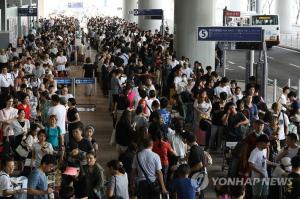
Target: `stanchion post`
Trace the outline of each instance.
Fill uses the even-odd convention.
[[[291,85],[291,79],[289,77],[288,82],[288,86],[290,89]]]
[[[273,86],[273,102],[276,102],[277,96],[277,79],[274,79]]]

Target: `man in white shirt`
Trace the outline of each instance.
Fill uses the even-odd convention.
[[[65,135],[66,131],[65,127],[66,121],[66,107],[60,104],[60,97],[57,95],[52,95],[51,98],[52,102],[52,106],[49,109],[48,114],[48,118],[51,115],[56,115],[57,117],[57,124],[60,128],[62,131],[62,135]]]
[[[56,67],[56,68],[58,72],[62,72],[65,71],[65,65],[67,62],[67,58],[64,56],[62,50],[61,52],[60,50],[59,55],[56,59],[57,66]]]
[[[268,136],[264,134],[261,134],[257,139],[257,147],[253,150],[252,151],[248,160],[250,168],[251,168],[251,176],[252,182],[255,184],[252,184],[252,193],[254,198],[267,198],[268,194],[268,185],[266,180],[268,179],[267,164],[273,165],[271,164],[274,164],[268,160],[267,153],[267,149],[269,145],[270,142]]]
[[[290,88],[286,86],[286,87],[283,88],[283,92],[278,100],[278,101],[282,106],[282,110],[285,111],[286,111],[286,109],[288,106],[288,99],[287,95],[289,94],[290,90]]]
[[[148,139],[145,139],[143,144],[145,149],[135,155],[132,166],[132,179],[137,179],[137,194],[138,198],[157,199],[160,197],[159,193],[153,193],[149,188],[147,178],[152,182],[158,181],[162,190],[163,194],[167,193],[163,178],[161,161],[158,155],[152,151],[153,146],[153,142],[150,138],[146,138]],[[145,175],[146,173],[147,177],[146,179]],[[132,187],[135,184],[131,184]]]
[[[4,167],[2,171],[0,171],[0,198],[13,198],[14,193],[15,194],[20,194],[24,192],[20,189],[18,190],[14,190],[14,188],[10,178],[10,175],[13,174],[14,168],[14,162],[13,158],[9,157],[3,159],[2,161],[3,167]]]
[[[14,85],[13,80],[11,74],[7,72],[7,67],[4,66],[2,69],[2,73],[0,75],[0,84],[1,92],[2,94],[6,94],[8,96],[10,92],[10,87],[13,87]]]
[[[183,68],[181,69],[182,73],[186,75],[188,80],[190,78],[191,78],[194,73],[193,72],[191,68],[189,67],[188,66],[187,62],[184,62],[183,64]]]
[[[229,79],[227,77],[223,77],[220,82],[220,85],[214,89],[214,93],[215,97],[219,99],[220,97],[220,93],[225,92],[226,92],[226,93],[228,97],[227,99],[230,101],[232,98],[232,94],[231,90],[229,86]]]
[[[172,61],[171,59],[170,64],[172,68],[172,69],[178,65],[179,63],[179,61],[175,59],[177,58],[174,56],[172,56]]]

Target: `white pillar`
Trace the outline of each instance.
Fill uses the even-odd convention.
[[[185,56],[189,57],[192,62],[197,60],[201,62],[204,66],[210,65],[214,68],[215,56],[215,42],[197,42],[197,26],[212,26],[215,24],[216,6],[216,0],[175,0],[175,33],[174,31],[175,38],[174,43],[177,57]]]
[[[153,33],[157,28],[157,30],[161,30],[160,29],[162,22],[161,20],[152,20],[144,19],[144,16],[139,16],[138,19],[138,27],[142,30],[151,30]],[[138,3],[138,8],[141,9],[163,9],[163,5],[162,0],[139,0]]]
[[[128,12],[133,12],[134,9],[137,9],[137,0],[123,0],[123,10],[122,8],[123,14],[123,19],[132,23],[135,22],[137,22],[137,17],[132,14],[134,13],[130,13]]]
[[[38,19],[46,17],[45,14],[45,0],[37,0],[38,15]]]
[[[263,0],[256,0],[256,6],[255,4],[256,9],[256,13],[259,14],[264,14],[262,13],[263,11]]]
[[[280,32],[283,33],[288,33],[292,31],[292,16],[293,4],[293,0],[276,0],[276,12],[279,16],[280,24]]]

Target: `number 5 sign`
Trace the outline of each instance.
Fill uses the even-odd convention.
[[[201,39],[206,39],[207,38],[209,34],[207,29],[200,29],[198,33],[198,37]]]

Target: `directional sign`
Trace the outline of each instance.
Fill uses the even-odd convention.
[[[70,78],[57,78],[55,79],[58,85],[71,85],[72,83],[72,79]]]
[[[18,8],[18,16],[37,16],[37,14],[38,12],[36,7],[30,7],[28,8]]]
[[[242,12],[236,11],[231,11],[227,10],[225,11],[224,12],[224,16],[229,17],[240,17],[241,13]]]
[[[198,41],[218,41],[237,42],[262,42],[262,28],[260,27],[215,27],[211,26],[213,27],[198,27],[197,31],[198,35]]]
[[[76,84],[95,84],[96,82],[97,81],[93,78],[76,78],[75,81]]]
[[[163,16],[163,10],[161,9],[134,9],[133,13],[135,17],[136,16]]]

